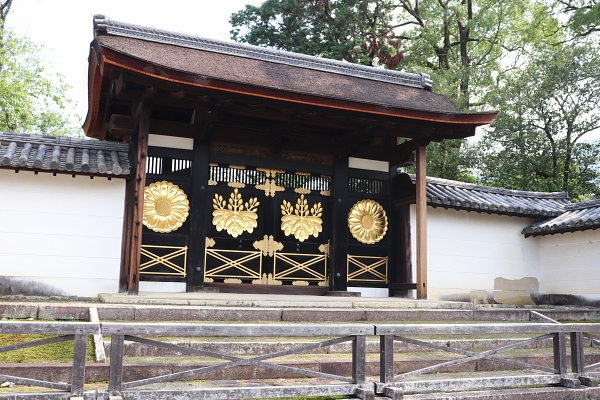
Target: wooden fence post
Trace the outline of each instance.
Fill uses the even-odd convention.
[[[554,367],[560,375],[567,373],[566,345],[566,338],[564,333],[555,333],[553,339],[554,363]]]
[[[571,349],[572,373],[583,374],[585,365],[584,361],[583,338],[583,332],[570,332]]]
[[[394,335],[380,335],[380,381],[384,383],[389,383],[393,382],[394,372]]]
[[[74,355],[72,368],[71,395],[74,397],[78,397],[83,395],[85,379],[85,364],[86,360],[87,334],[76,334],[74,337]]]
[[[352,373],[353,383],[358,384],[362,384],[366,382],[366,335],[355,335],[352,344]]]
[[[111,354],[110,361],[109,384],[109,393],[112,395],[120,395],[122,388],[123,363],[124,345],[124,335],[113,335],[111,337]]]

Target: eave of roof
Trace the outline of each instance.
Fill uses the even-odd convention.
[[[449,124],[476,126],[491,123],[498,112],[461,113],[457,111],[446,97],[422,89],[428,87],[427,78],[422,74],[411,74],[350,64],[331,60],[234,43],[222,42],[111,21],[103,18],[95,18],[98,64],[104,77],[115,67],[130,71],[153,78],[179,84],[242,94],[253,96],[358,112]],[[90,57],[90,105],[94,104],[99,96],[97,82],[92,82],[95,67]],[[93,125],[89,113],[85,131]],[[99,112],[94,107],[90,107],[90,112]]]
[[[587,230],[600,228],[600,200],[593,200],[593,201],[569,204],[564,207],[564,212],[554,218],[535,223],[523,229],[522,233],[527,237],[532,236],[541,236],[562,233]]]
[[[47,172],[76,174],[80,175],[107,176],[126,178],[130,175],[129,143],[110,142],[62,137],[46,136],[38,136],[25,134],[5,133],[0,132],[0,168],[20,169]],[[98,159],[103,158],[103,162]]]
[[[430,206],[456,209],[460,210],[482,212],[495,214],[534,218],[551,217],[557,216],[564,212],[565,206],[571,204],[567,192],[531,192],[491,187],[431,177],[427,177],[427,201]],[[411,181],[415,181],[415,176],[411,174]]]

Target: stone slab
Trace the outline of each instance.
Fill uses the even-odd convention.
[[[587,400],[600,398],[600,388],[589,388],[576,390],[558,387],[545,387],[541,388],[508,389],[464,392],[443,393],[439,393],[404,395],[402,400],[438,400],[442,399],[463,400],[471,399],[474,400]]]
[[[328,302],[321,301],[315,302],[307,301],[309,302],[299,301],[253,301],[252,304],[255,307],[265,307],[288,308],[352,308],[353,303],[349,301],[326,301]]]
[[[308,310],[304,309],[282,309],[282,321],[291,322],[298,322],[302,321],[309,322],[329,322],[352,321],[366,321],[366,311],[357,309],[339,310],[325,310],[321,309],[317,310],[311,309]]]
[[[282,310],[276,309],[242,308],[212,308],[190,307],[175,307],[171,306],[155,307],[135,306],[135,320],[138,321],[281,321]]]
[[[0,318],[17,319],[37,318],[38,310],[38,305],[20,304],[2,303],[4,304],[0,304]]]
[[[392,321],[465,321],[473,321],[473,310],[372,310],[366,309],[367,321],[383,321],[387,322]]]
[[[473,311],[473,320],[476,321],[526,321],[530,320],[530,314],[529,310],[507,309],[477,309]]]
[[[110,306],[100,305],[97,307],[99,320],[121,321],[133,321],[135,318],[135,308],[132,306]]]
[[[61,305],[53,304],[40,304],[38,310],[38,319],[61,320],[82,320],[89,321],[89,305],[85,305],[59,304]]]

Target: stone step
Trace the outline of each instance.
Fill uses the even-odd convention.
[[[223,354],[238,356],[270,354],[300,347],[311,342],[301,341],[295,342],[293,338],[279,342],[263,341],[212,341],[208,342],[202,341],[171,341],[167,343],[196,350],[208,351]],[[427,342],[440,346],[449,347],[475,352],[492,350],[504,346],[521,342],[525,338],[502,338],[500,339],[475,339],[427,340]],[[125,357],[158,357],[173,356],[178,354],[171,350],[159,347],[126,341],[124,345]],[[300,354],[348,354],[352,352],[352,345],[349,341],[308,351]],[[441,351],[433,348],[402,342],[394,342],[395,352],[425,353]],[[545,349],[552,348],[552,340],[549,339],[519,347],[519,349]],[[379,353],[379,341],[367,341],[367,353]],[[110,341],[104,340],[105,353],[110,355]],[[586,339],[585,346],[591,346],[590,340]]]
[[[302,303],[294,303],[295,307],[252,307],[214,306],[192,306],[188,305],[176,306],[169,305],[117,304],[64,302],[18,303],[0,303],[0,318],[15,319],[68,320],[89,320],[89,307],[97,308],[100,320],[137,322],[162,321],[179,321],[186,322],[199,321],[248,322],[252,321],[279,322],[370,322],[402,323],[422,321],[453,322],[527,321],[531,321],[531,311],[535,310],[555,320],[600,320],[600,309],[581,308],[529,309],[517,308],[453,309],[397,308],[401,306],[393,303],[382,303],[388,307],[360,308],[318,308],[302,307]],[[378,306],[378,302],[371,302],[368,306]]]

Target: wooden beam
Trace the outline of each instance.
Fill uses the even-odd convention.
[[[139,292],[139,276],[141,253],[144,192],[146,180],[146,163],[148,151],[148,142],[150,123],[150,99],[144,99],[139,106],[139,117],[137,133],[137,139],[136,154],[134,168],[133,205],[132,213],[131,244],[131,250],[129,267],[128,288],[128,294],[136,296]]]
[[[416,151],[417,155],[416,160],[416,214],[417,244],[417,299],[427,299],[427,208],[426,185],[426,146],[419,146]]]

